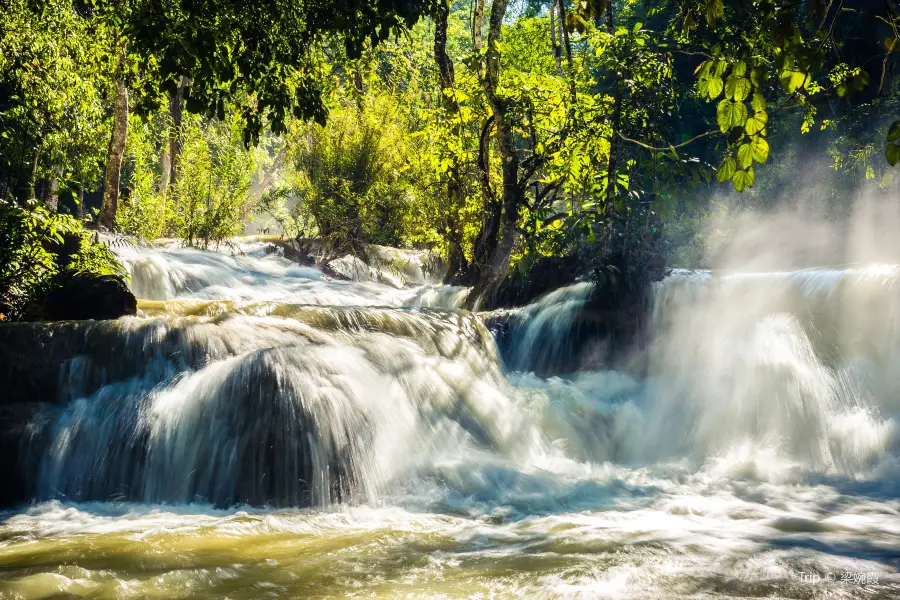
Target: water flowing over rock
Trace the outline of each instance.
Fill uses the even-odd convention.
[[[320,505],[352,497],[367,499],[392,477],[391,470],[410,460],[416,444],[431,444],[433,432],[414,427],[422,419],[447,434],[481,436],[490,441],[479,414],[503,409],[474,394],[477,388],[452,381],[460,365],[466,365],[472,374],[490,381],[500,381],[483,328],[472,316],[438,312],[322,310],[311,316],[317,328],[293,319],[235,316],[215,318],[138,319],[86,326],[57,335],[80,338],[80,348],[103,348],[102,353],[81,354],[67,365],[62,392],[73,399],[52,430],[53,447],[36,464],[35,492],[38,498],[65,497],[84,500],[127,499],[146,502],[206,501],[225,506],[236,504]],[[118,339],[113,345],[95,343],[98,336]]]
[[[47,321],[101,319],[113,319],[123,316],[136,314],[137,299],[120,276],[110,275],[99,276],[83,273],[66,273],[59,274],[53,278],[48,289],[34,297],[23,310],[22,319],[28,321]]]
[[[849,591],[847,597],[890,598],[900,583],[894,569],[900,537],[898,457],[900,268],[884,266],[763,273],[675,272],[654,287],[645,346],[629,372],[609,370],[601,323],[589,323],[590,282],[559,289],[518,310],[478,315],[459,310],[467,290],[425,283],[414,286],[339,281],[251,245],[239,257],[188,250],[122,250],[140,300],[138,315],[110,321],[0,326],[0,350],[10,357],[28,347],[47,360],[7,364],[9,382],[33,373],[36,381],[11,384],[17,404],[3,403],[17,427],[6,428],[0,442],[19,454],[15,476],[27,483],[26,499],[39,504],[11,515],[1,528],[11,561],[28,552],[24,541],[78,534],[115,554],[122,539],[149,564],[159,564],[133,537],[143,531],[186,566],[178,575],[209,594],[225,594],[234,580],[299,594],[298,579],[317,593],[345,597],[355,589],[330,548],[414,595],[428,595],[448,580],[476,593],[590,597],[599,589],[639,590],[621,597],[675,597],[719,594],[726,580],[738,596],[818,597],[794,572],[872,572],[877,583]],[[80,574],[60,569],[56,590],[111,589],[120,576],[100,557]],[[134,580],[135,595],[146,595],[152,583]],[[182,585],[159,579],[169,594]],[[484,574],[485,563],[509,575]],[[39,584],[20,579],[10,589]]]

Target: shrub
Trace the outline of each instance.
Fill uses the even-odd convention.
[[[157,186],[160,176],[158,167],[159,161],[159,151],[155,149],[168,143],[165,116],[158,115],[150,123],[143,123],[139,117],[131,116],[126,150],[127,184],[128,193],[121,196],[116,218],[116,225],[119,232],[145,240],[151,240],[168,234],[168,222],[171,216],[166,196],[158,191]]]
[[[293,183],[299,200],[294,209],[297,224],[302,235],[318,237],[337,247],[359,250],[364,243],[399,245],[403,244],[408,214],[411,183],[408,173],[406,150],[408,131],[394,101],[380,96],[369,100],[363,107],[351,104],[333,110],[325,127],[314,124],[303,125],[293,136],[291,156],[296,176]]]
[[[105,245],[94,243],[79,221],[70,216],[58,214],[35,202],[22,207],[0,200],[0,314],[5,319],[16,319],[20,317],[30,301],[39,295],[52,289],[56,276],[65,273],[82,273],[123,277],[125,270]]]
[[[183,148],[178,167],[178,178],[171,191],[176,199],[172,202],[173,222],[173,233],[184,240],[187,245],[206,247],[213,243],[218,243],[240,233],[251,210],[250,191],[257,165],[255,152],[244,147],[239,132],[232,124],[221,122],[202,123],[198,117],[191,117],[185,125],[183,133]]]

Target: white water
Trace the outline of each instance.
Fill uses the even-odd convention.
[[[411,597],[670,598],[681,597],[892,598],[900,596],[900,469],[896,420],[899,409],[897,269],[884,267],[731,275],[677,273],[658,287],[644,377],[608,371],[544,378],[502,367],[495,345],[476,318],[463,312],[402,308],[352,308],[348,306],[447,304],[459,289],[422,303],[435,288],[403,289],[376,283],[333,282],[274,257],[232,257],[182,250],[132,253],[133,287],[168,303],[140,305],[157,316],[125,319],[76,334],[119,339],[111,354],[86,354],[71,364],[71,383],[98,367],[115,381],[73,400],[52,426],[51,443],[34,464],[37,506],[9,515],[0,532],[0,596],[35,598],[63,592],[92,597]],[[570,331],[567,316],[582,305],[590,287],[579,283],[523,310],[510,368],[527,366],[529,355],[557,355]],[[207,302],[186,317],[185,302]],[[151,278],[141,273],[148,263],[161,267]],[[284,508],[227,507],[235,502]],[[344,308],[301,308],[306,304],[333,304]],[[232,300],[211,310],[208,300]]]
[[[266,242],[242,243],[229,253],[222,253],[183,248],[153,249],[127,247],[116,250],[132,277],[131,288],[138,298],[151,301],[184,300],[229,300],[243,303],[256,302],[277,302],[329,306],[438,306],[452,308],[460,304],[465,296],[465,289],[436,283],[406,287],[390,272],[383,272],[382,280],[394,283],[390,286],[374,281],[343,281],[326,277],[320,269],[298,265],[277,254],[266,255]]]

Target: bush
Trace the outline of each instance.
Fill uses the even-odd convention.
[[[252,209],[251,188],[262,161],[262,150],[245,148],[240,128],[235,120],[225,121],[204,119],[195,115],[185,115],[179,132],[182,150],[176,161],[174,181],[163,191],[159,189],[161,175],[160,154],[168,144],[170,123],[166,114],[159,113],[146,123],[137,117],[132,117],[123,174],[124,188],[117,215],[117,230],[144,240],[168,236],[181,238],[186,245],[206,248],[241,233]]]
[[[132,115],[130,119],[126,151],[126,158],[123,178],[127,180],[127,193],[121,196],[116,218],[116,225],[119,232],[149,241],[169,234],[168,227],[171,216],[166,196],[157,189],[160,177],[158,149],[168,145],[167,115],[158,115],[148,123],[144,123],[139,117]]]
[[[0,316],[5,319],[19,319],[33,299],[52,290],[59,274],[85,274],[124,277],[125,270],[105,245],[93,243],[80,222],[72,217],[52,212],[36,202],[22,207],[0,200]]]
[[[319,238],[336,247],[361,250],[362,244],[369,243],[399,246],[403,244],[408,217],[411,182],[408,173],[406,150],[408,130],[393,100],[379,96],[368,100],[365,106],[348,105],[333,110],[325,127],[314,124],[304,125],[293,135],[291,157],[295,172],[294,187],[299,200],[294,209],[297,225],[302,235]]]
[[[183,148],[178,166],[178,178],[171,191],[175,198],[171,204],[173,233],[184,240],[187,245],[204,247],[226,240],[240,233],[252,210],[250,195],[253,178],[259,167],[258,151],[245,148],[242,142],[240,130],[235,123],[217,122],[203,122],[197,117],[187,116],[183,134]]]

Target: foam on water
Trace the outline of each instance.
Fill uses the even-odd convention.
[[[65,593],[89,597],[382,597],[677,598],[687,597],[894,598],[900,594],[900,473],[896,360],[900,344],[895,267],[880,266],[763,274],[676,273],[655,290],[651,337],[641,378],[611,370],[538,377],[529,368],[565,353],[573,321],[592,291],[589,283],[558,291],[519,311],[505,367],[489,334],[474,315],[409,306],[458,303],[459,289],[434,302],[435,288],[398,288],[374,282],[337,282],[284,263],[279,257],[232,257],[186,250],[140,251],[130,257],[131,272],[160,265],[164,283],[136,274],[133,285],[167,303],[142,306],[157,315],[66,329],[80,355],[72,358],[62,396],[71,399],[45,433],[46,446],[31,455],[37,505],[6,515],[0,531],[0,595],[30,599]]]
[[[267,252],[268,244],[256,242],[230,246],[228,252],[211,252],[186,248],[120,248],[116,250],[131,276],[131,287],[137,298],[154,301],[180,299],[250,301],[270,301],[329,306],[435,306],[455,308],[465,299],[466,288],[427,283],[407,287],[394,278],[384,277],[394,285],[371,281],[346,281],[329,278],[318,268],[299,266],[276,252]]]

